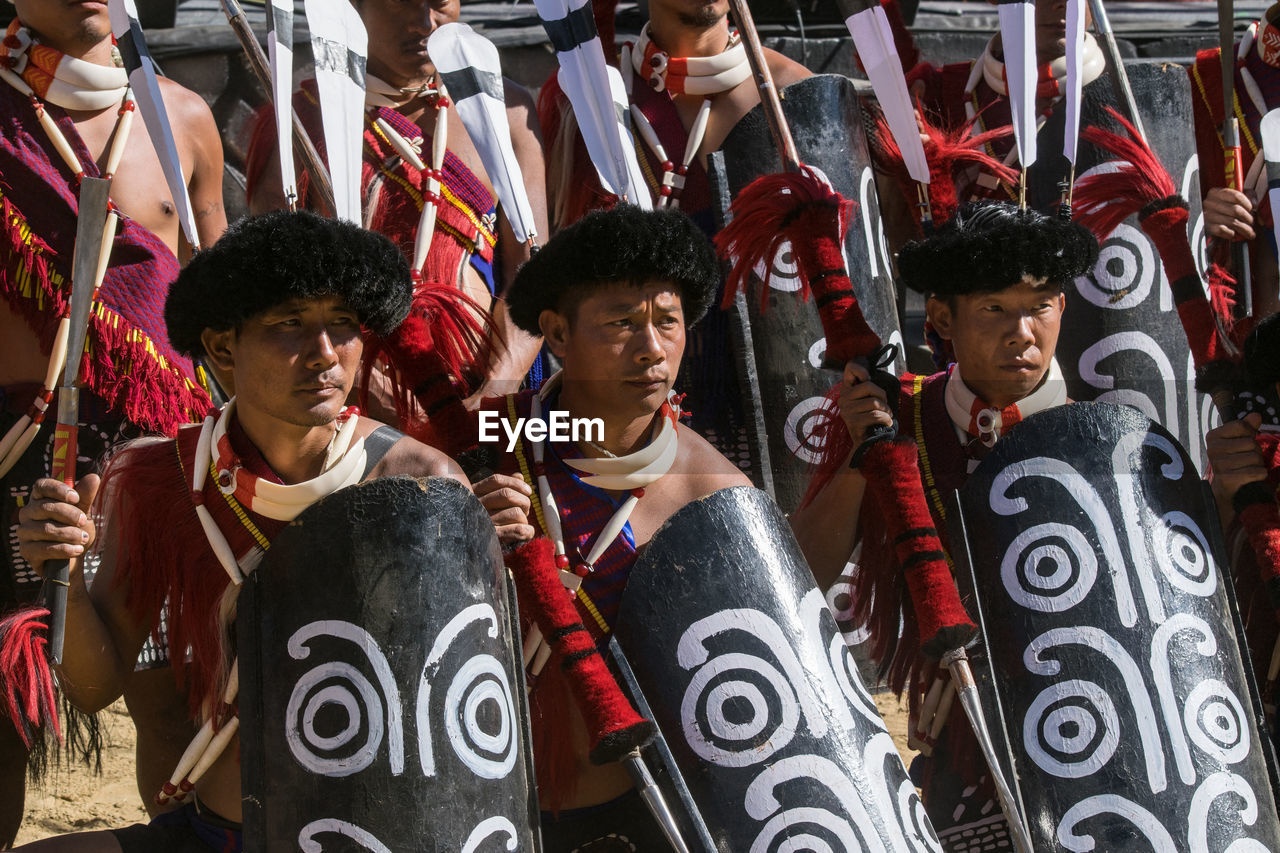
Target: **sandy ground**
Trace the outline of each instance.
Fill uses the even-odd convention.
[[[19,844],[63,833],[112,828],[148,820],[134,778],[134,728],[122,701],[118,701],[102,713],[107,745],[103,755],[103,776],[96,776],[81,766],[69,769],[60,769],[49,774],[41,787],[28,789],[25,819],[17,838]]]
[[[51,773],[42,787],[28,790],[26,818],[17,838],[19,844],[69,832],[105,829],[147,820],[134,777],[134,729],[121,700],[103,713],[108,745],[103,754],[103,776],[95,776],[81,767]],[[906,745],[907,706],[889,694],[879,694],[875,700],[901,753],[908,761],[910,754]]]

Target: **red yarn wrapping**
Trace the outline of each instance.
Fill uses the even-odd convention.
[[[51,724],[59,739],[61,735],[56,699],[54,679],[45,653],[48,627],[43,620],[50,612],[41,607],[25,607],[0,619],[0,679],[3,689],[3,709],[13,723],[25,746],[31,748],[38,728]]]
[[[918,465],[918,448],[910,438],[901,436],[891,441],[881,441],[872,446],[863,457],[861,468],[867,481],[868,494],[864,500],[879,509],[898,562],[902,567],[916,618],[922,652],[935,659],[952,649],[964,646],[975,635],[976,627],[963,607],[926,501]]]
[[[930,124],[921,109],[918,115],[922,133],[928,136],[924,149],[930,172],[928,191],[931,214],[934,221],[943,222],[952,218],[959,204],[954,179],[955,169],[976,166],[1002,182],[1012,184],[1018,181],[1018,171],[986,152],[989,145],[1012,134],[1012,125],[1006,125],[971,136],[977,117],[952,130]],[[905,198],[914,199],[917,193],[916,184],[908,172],[899,147],[885,120],[880,115],[872,140],[872,154],[877,166],[896,180]],[[911,206],[918,227],[922,224],[922,211],[918,205]]]
[[[646,745],[654,735],[654,725],[637,713],[610,673],[591,635],[583,624],[555,565],[553,545],[547,537],[538,537],[506,556],[506,563],[512,573],[522,601],[531,605],[530,617],[540,628],[554,652],[550,665],[557,663],[568,677],[572,693],[586,724],[590,740],[590,760],[596,764],[605,764],[619,760],[632,750]]]
[[[1154,243],[1173,291],[1178,312],[1196,367],[1202,368],[1225,357],[1212,307],[1204,292],[1186,234],[1189,213],[1182,199],[1175,197],[1166,201],[1168,205],[1148,213],[1140,218],[1140,225],[1143,231]]]
[[[745,291],[753,269],[760,263],[770,264],[784,241],[790,241],[801,282],[800,292],[805,301],[814,294],[827,343],[827,361],[841,365],[854,358],[868,356],[881,345],[879,337],[866,323],[846,271],[841,249],[853,206],[819,178],[811,168],[803,165],[800,173],[782,173],[760,177],[741,191],[731,206],[733,219],[714,239],[720,255],[732,264],[725,286],[723,308],[731,305],[737,293]],[[761,288],[762,309],[767,304],[768,288]]]
[[[485,326],[492,328],[491,316],[460,289],[424,281],[416,286],[410,313],[401,326],[386,339],[369,339],[363,358],[363,394],[367,395],[369,374],[380,357],[386,363],[401,428],[407,433],[452,455],[474,442],[474,424],[461,401],[475,391],[473,387],[486,368],[491,348]]]

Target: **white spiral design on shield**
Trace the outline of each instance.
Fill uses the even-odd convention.
[[[1121,677],[1126,695],[1120,696],[1122,707],[1129,708],[1139,722],[1137,729],[1150,790],[1154,794],[1164,791],[1168,786],[1163,748],[1157,727],[1145,725],[1144,721],[1154,720],[1156,716],[1143,672],[1126,648],[1107,632],[1092,626],[1084,626],[1052,628],[1030,642],[1023,654],[1023,665],[1029,673],[1052,678],[1058,676],[1063,668],[1060,660],[1044,657],[1047,653],[1067,647],[1079,646],[1111,663]],[[1104,700],[1091,693],[1090,698],[1097,703],[1110,702],[1109,694]],[[1083,667],[1090,665],[1082,660],[1072,665]],[[1045,708],[1052,711],[1051,700],[1046,700]],[[1066,745],[1075,745],[1074,741],[1064,739]],[[1051,685],[1048,693],[1060,685]],[[1024,743],[1032,740],[1024,737]]]
[[[765,821],[750,848],[750,853],[796,853],[807,851],[836,853],[883,849],[883,843],[859,790],[838,765],[820,755],[792,755],[770,764],[748,785],[744,804],[747,814],[756,821]],[[787,807],[802,795],[805,803],[815,802],[815,786],[825,787],[844,808],[848,815],[809,805]],[[797,781],[801,783],[790,797],[779,796],[779,791]],[[823,797],[824,802],[833,798]]]
[[[703,759],[727,766],[744,766],[760,762],[787,744],[799,725],[801,711],[794,692],[785,675],[771,662],[763,658],[745,654],[725,654],[715,658],[695,674],[686,691],[680,712],[688,727],[691,722],[694,728],[690,735],[690,745]],[[730,719],[730,708],[736,711],[747,710],[747,715],[735,721]]]
[[[1144,331],[1131,330],[1114,333],[1098,341],[1082,352],[1078,362],[1079,377],[1092,387],[1105,392],[1096,396],[1095,400],[1132,406],[1162,425],[1178,439],[1180,431],[1177,402],[1176,385],[1178,381],[1172,362],[1156,340]],[[1099,369],[1101,362],[1121,352],[1129,352],[1145,356],[1154,366],[1154,372],[1145,369],[1141,385],[1149,390],[1160,388],[1164,397],[1164,412],[1160,412],[1150,394],[1132,387],[1116,387],[1116,375],[1101,373]],[[1121,377],[1129,382],[1131,377]]]
[[[856,646],[866,642],[870,637],[870,629],[863,623],[855,622],[855,609],[853,584],[859,569],[856,564],[848,563],[844,572],[832,585],[826,593],[826,600],[846,644]]]
[[[1193,221],[1188,223],[1188,234],[1189,244],[1193,247],[1197,271],[1203,279],[1211,264],[1208,251],[1208,241],[1204,239],[1204,215],[1201,208]],[[1183,199],[1200,199],[1200,190],[1198,178],[1199,168],[1198,153],[1193,153],[1184,167],[1180,193]]]
[[[514,703],[509,682],[501,663],[491,655],[476,655],[468,660],[457,672],[446,693],[445,717],[448,736],[457,754],[470,769],[482,778],[495,779],[504,777],[514,765],[517,742]],[[485,728],[485,715],[492,717],[496,711],[496,730]]]
[[[787,746],[804,722],[815,737],[825,737],[828,727],[825,706],[818,700],[793,647],[792,641],[768,615],[753,609],[724,610],[695,622],[686,630],[677,647],[677,660],[684,669],[693,671],[681,701],[681,720],[687,743],[698,756],[719,766],[742,767],[762,763]],[[712,656],[706,644],[712,637],[729,632],[744,632],[749,647],[769,649],[773,658],[737,651]]]
[[[1226,764],[1237,764],[1248,756],[1251,744],[1249,719],[1241,702],[1229,685],[1219,679],[1206,679],[1192,689],[1183,706],[1183,718],[1188,734],[1197,748]]]
[[[908,842],[915,853],[943,853],[941,843],[928,817],[926,810],[913,782],[906,778],[899,787],[897,799],[899,818],[902,823]]]
[[[796,259],[790,242],[783,239],[772,259],[758,261],[753,269],[756,278],[772,289],[782,292],[795,292],[800,290],[802,284]]]
[[[503,778],[511,772],[517,756],[518,738],[514,701],[507,671],[498,659],[488,653],[475,653],[465,658],[453,674],[446,689],[443,710],[446,736],[455,754],[477,776],[487,779]],[[473,650],[477,644],[460,644],[459,637],[470,628],[481,628],[483,637],[493,639],[498,636],[500,622],[492,606],[483,602],[469,606],[455,616],[437,636],[424,665],[418,693],[416,714],[419,734],[419,758],[425,776],[434,776],[436,772],[431,720],[432,714],[431,695],[447,652],[456,645],[461,655]]]
[[[990,508],[1000,515],[1013,516],[1027,511],[1031,506],[1026,498],[1012,494],[1015,484],[1034,478],[1044,478],[1061,486],[1069,497],[1082,509],[1091,522],[1101,549],[1107,576],[1111,577],[1118,616],[1124,626],[1131,627],[1137,623],[1138,613],[1131,589],[1126,559],[1121,548],[1109,507],[1093,485],[1067,462],[1049,457],[1037,457],[999,471],[993,480],[988,499]]]
[[[1141,231],[1123,222],[1102,244],[1092,276],[1087,275],[1076,278],[1076,287],[1081,296],[1097,307],[1107,310],[1128,310],[1141,305],[1150,294],[1157,281],[1156,273],[1159,267],[1151,243]]]
[[[516,827],[509,819],[503,816],[494,816],[485,819],[476,825],[461,848],[461,853],[475,853],[488,838],[501,834],[506,836],[505,849],[509,851],[515,851],[518,846],[518,836]]]
[[[1073,779],[1087,777],[1104,767],[1114,755],[1120,741],[1120,724],[1112,698],[1096,683],[1081,679],[1072,679],[1048,686],[1033,700],[1026,713],[1023,723],[1023,740],[1025,748],[1037,767],[1057,777]]]
[[[1217,572],[1207,541],[1199,525],[1192,517],[1180,511],[1173,511],[1163,516],[1160,523],[1152,526],[1153,548],[1157,563],[1168,581],[1183,592],[1200,597],[1210,597],[1217,591]]]
[[[299,832],[298,841],[299,847],[303,853],[322,853],[324,845],[314,837],[323,833],[330,833],[349,838],[371,853],[391,853],[389,848],[369,832],[349,822],[334,818],[326,818],[312,821],[304,826]]]
[[[354,665],[345,661],[323,660],[295,681],[285,712],[285,737],[294,758],[309,771],[323,776],[344,777],[364,770],[373,763],[386,735],[389,745],[389,760],[393,776],[403,772],[403,737],[399,692],[389,665],[375,640],[360,627],[346,621],[326,620],[311,623],[297,630],[288,642],[289,653],[295,660],[304,660],[310,653],[307,643],[318,637],[326,636],[348,641],[362,651],[378,682],[378,688]],[[323,732],[316,727],[322,713],[326,720]]]
[[[1093,546],[1081,531],[1069,525],[1053,522],[1046,522],[1024,530],[1010,543],[1002,559],[1001,576],[1006,591],[1012,600],[1023,607],[1038,612],[1064,612],[1079,603],[1090,593],[1097,576],[1098,561]]]
[[[1187,613],[1176,613],[1154,630],[1150,650],[1151,675],[1180,776],[1186,785],[1194,784],[1196,778],[1194,765],[1184,730],[1178,703],[1178,692],[1173,681],[1173,658],[1169,652],[1172,639],[1185,632],[1191,632],[1198,636],[1193,645],[1196,652],[1207,659],[1215,658],[1218,651],[1217,641],[1209,625],[1200,617]],[[1178,647],[1177,658],[1180,665],[1185,666],[1190,658],[1189,650],[1185,642]]]
[[[887,276],[892,268],[889,261],[890,255],[885,234],[877,195],[873,170],[869,167],[864,167],[859,177],[860,211],[868,254],[870,276],[874,278],[884,272]]]
[[[815,464],[820,460],[821,440],[814,436],[814,428],[820,422],[823,411],[828,405],[825,396],[811,396],[796,404],[787,415],[783,431],[784,439],[789,450],[805,464]]]
[[[1216,800],[1227,794],[1234,794],[1242,803],[1242,807],[1236,807],[1232,799],[1228,808],[1234,808],[1244,826],[1254,826],[1259,814],[1257,796],[1246,779],[1228,772],[1219,772],[1208,776],[1193,795],[1188,818],[1188,841],[1190,853],[1210,853],[1209,837],[1210,814]],[[1268,849],[1254,839],[1236,839],[1226,847],[1225,853],[1264,853]]]
[[[1169,832],[1155,816],[1141,805],[1116,794],[1103,794],[1090,797],[1075,804],[1063,816],[1057,831],[1058,843],[1072,853],[1088,853],[1097,849],[1096,838],[1087,834],[1077,834],[1076,827],[1081,823],[1100,814],[1111,814],[1127,820],[1149,843],[1153,851],[1173,851],[1178,849]]]

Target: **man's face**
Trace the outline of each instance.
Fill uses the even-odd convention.
[[[255,410],[291,426],[314,427],[332,423],[344,405],[358,370],[363,347],[358,316],[344,301],[334,295],[308,300],[290,300],[250,318],[238,332],[205,332],[205,347],[216,367],[232,374],[238,406]]]
[[[1038,0],[1035,5],[1036,45],[1038,61],[1044,63],[1065,55],[1066,5],[1066,0]]]
[[[716,25],[728,15],[728,0],[650,0],[649,5],[651,17],[656,11],[660,14],[667,13],[673,16],[681,25],[691,28],[704,29]]]
[[[78,53],[101,42],[112,34],[106,0],[14,0],[18,18],[38,35],[42,43],[69,53]]]
[[[955,296],[953,309],[946,301],[935,298],[928,299],[927,310],[930,321],[941,337],[952,343],[965,383],[988,404],[1002,408],[1024,398],[1038,387],[1050,365],[1059,335],[1065,296],[1058,287],[1039,280],[1025,279],[1021,282],[1002,291]]]
[[[542,329],[554,354],[563,362],[565,386],[572,384],[575,399],[591,410],[581,415],[633,419],[653,414],[665,401],[679,371],[685,344],[685,326],[680,291],[670,282],[657,282],[638,287],[620,283],[597,289],[580,302],[573,317],[548,310],[540,318]]]
[[[393,85],[407,88],[425,83],[436,72],[427,52],[427,40],[438,26],[459,20],[461,0],[353,0],[368,33],[368,71]]]

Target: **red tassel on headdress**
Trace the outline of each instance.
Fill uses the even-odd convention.
[[[586,724],[590,740],[590,760],[597,765],[618,761],[634,749],[645,746],[654,736],[655,726],[637,713],[609,671],[591,635],[582,623],[570,594],[563,585],[555,560],[554,547],[547,537],[538,537],[506,556],[506,563],[520,592],[520,601],[529,605],[529,616],[539,626],[554,652],[552,660],[562,669]]]
[[[54,679],[45,653],[48,627],[44,619],[50,614],[46,608],[28,607],[0,618],[0,681],[3,685],[3,707],[27,747],[31,747],[37,735],[36,730],[50,723],[60,740],[61,734],[57,709]]]
[[[474,442],[474,425],[461,401],[472,393],[488,362],[489,346],[485,324],[492,325],[488,313],[458,288],[427,282],[417,284],[408,318],[386,340],[371,340],[364,353],[365,391],[367,395],[369,375],[379,357],[388,364],[400,426],[409,434],[452,455]]]
[[[733,220],[714,238],[719,254],[733,264],[726,280],[723,307],[730,305],[738,292],[745,292],[752,271],[759,263],[770,265],[784,241],[789,241],[798,267],[803,299],[813,293],[826,334],[828,363],[842,366],[851,359],[868,357],[881,344],[878,336],[865,322],[846,271],[841,248],[854,204],[840,196],[808,166],[802,166],[802,172],[773,174],[756,179],[739,193],[732,204]],[[762,307],[769,296],[766,288],[761,293]]]
[[[924,150],[930,169],[929,199],[932,220],[943,223],[953,217],[959,205],[954,177],[957,168],[975,166],[1003,183],[1017,184],[1019,172],[986,152],[989,145],[1012,134],[1012,126],[1006,125],[975,135],[972,131],[976,117],[958,128],[950,129],[932,126],[920,111],[921,132],[929,137],[924,143]],[[916,184],[906,169],[900,149],[882,116],[877,118],[876,131],[871,140],[871,152],[878,167],[896,180],[906,198],[916,198]],[[922,212],[918,206],[913,206],[918,227],[922,223]]]

